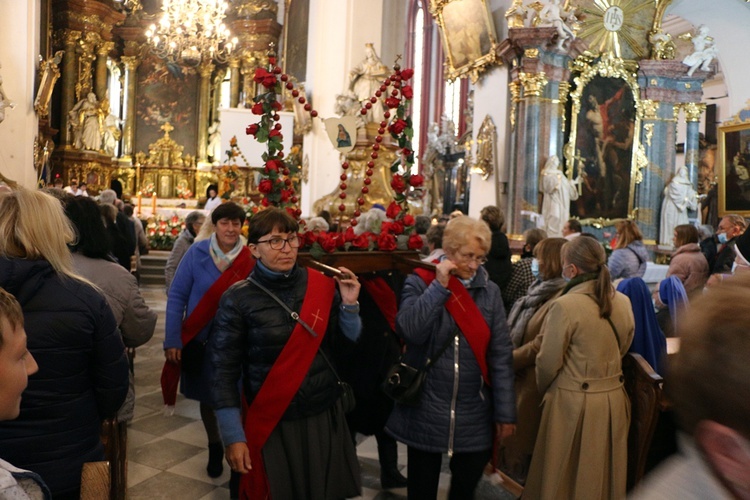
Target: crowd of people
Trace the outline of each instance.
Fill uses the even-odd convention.
[[[302,241],[299,222],[282,209],[268,208],[251,217],[244,237],[245,210],[230,201],[190,214],[165,267],[167,300],[162,389],[167,415],[179,392],[198,403],[209,449],[206,474],[218,478],[227,463],[231,469],[230,494],[233,498],[346,498],[362,494],[355,433],[377,437],[382,489],[406,487],[409,499],[436,498],[444,456],[451,476],[449,498],[472,498],[482,476],[505,475],[524,487],[523,498],[625,498],[631,405],[624,384],[622,358],[632,351],[668,380],[667,389],[680,429],[680,452],[634,492],[641,498],[671,497],[668,484],[677,484],[695,498],[745,498],[750,487],[750,429],[747,317],[740,306],[750,285],[750,234],[743,216],[724,215],[715,234],[704,236],[688,223],[674,227],[673,252],[664,281],[648,284],[642,280],[653,258],[635,221],[618,221],[614,241],[600,242],[574,219],[564,222],[561,237],[550,237],[541,229],[526,230],[516,262],[504,226],[504,214],[496,206],[485,207],[477,219],[456,213],[434,222],[424,216],[415,222],[425,247],[413,273],[396,279],[392,273],[355,273],[343,266],[331,277],[297,263]],[[79,498],[82,464],[105,458],[99,434],[103,419],[126,424],[133,416],[134,388],[127,352],[152,338],[157,317],[142,298],[136,276],[139,220],[127,215],[116,191],[104,190],[97,199],[61,189],[33,191],[20,188],[0,193],[0,498]],[[387,399],[381,382],[397,362],[416,372],[416,397]],[[307,231],[337,231],[329,214],[307,220]],[[396,442],[407,445],[406,478],[397,464]],[[679,353],[667,357],[666,337],[681,338]]]

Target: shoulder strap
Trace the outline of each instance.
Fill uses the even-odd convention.
[[[627,249],[634,253],[638,261],[639,265],[643,263],[643,260],[639,254],[634,250],[630,247],[629,246],[625,248]]]
[[[439,359],[442,355],[447,349],[450,345],[453,340],[459,335],[461,329],[456,328],[453,333],[446,341],[435,355],[427,358],[427,360],[423,368],[424,371],[427,371],[434,364],[435,360]]]

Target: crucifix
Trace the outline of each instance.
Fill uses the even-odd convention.
[[[451,291],[452,299],[452,300],[461,308],[463,312],[466,312],[466,310],[462,304],[459,298],[452,292]]]
[[[313,323],[310,327],[314,330],[316,324],[319,319],[322,323],[323,318],[319,315],[320,313],[320,309],[318,309],[312,317],[313,317],[315,321]]]

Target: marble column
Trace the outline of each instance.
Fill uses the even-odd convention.
[[[236,56],[232,56],[229,62],[230,74],[230,107],[234,108],[238,107],[240,100],[241,81],[240,66],[240,58]]]
[[[121,157],[132,160],[134,151],[135,135],[136,104],[135,99],[137,73],[136,71],[140,61],[137,56],[122,56],[121,59],[125,69],[124,74],[124,93],[123,106],[125,113],[125,120],[122,139],[122,153]]]
[[[68,117],[68,112],[75,106],[75,86],[77,79],[77,66],[76,45],[82,34],[80,31],[70,30],[65,30],[63,33],[64,54],[62,63],[61,88],[62,88],[60,118],[60,143],[65,146],[71,146],[72,139]]]
[[[198,130],[197,158],[198,162],[207,162],[207,149],[208,133],[207,133],[209,114],[210,100],[210,84],[214,66],[210,61],[201,63],[199,70],[200,76],[199,91]]]
[[[706,108],[706,104],[690,102],[682,104],[681,107],[685,114],[686,126],[685,157],[685,165],[688,171],[688,175],[693,185],[694,189],[698,190],[698,174],[700,158],[699,147],[700,119]]]
[[[97,54],[95,76],[94,81],[95,93],[100,103],[107,95],[108,88],[107,69],[108,54],[114,49],[114,42],[110,41],[104,41],[97,46],[96,56]]]

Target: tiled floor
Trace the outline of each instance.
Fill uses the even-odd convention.
[[[136,404],[135,417],[128,429],[128,497],[132,500],[176,499],[183,500],[206,499],[229,499],[228,485],[229,477],[228,466],[220,478],[212,479],[206,474],[205,468],[208,456],[205,433],[201,422],[197,403],[178,396],[174,416],[167,417],[162,414],[162,402],[159,381],[164,358],[162,348],[166,299],[163,288],[146,286],[142,290],[147,303],[160,314],[154,339],[137,350],[135,361]],[[377,457],[377,448],[374,437],[362,438],[357,449],[362,471],[363,499],[406,499],[406,490],[381,491],[379,487],[379,469]],[[475,494],[478,499],[509,499],[513,497],[483,481]],[[450,475],[443,473],[441,477],[439,499],[446,498]],[[399,444],[399,464],[406,466],[406,449]]]

